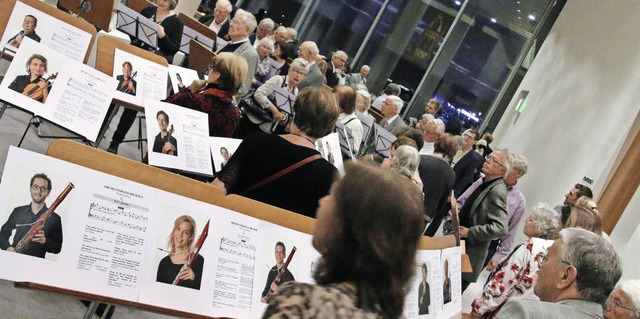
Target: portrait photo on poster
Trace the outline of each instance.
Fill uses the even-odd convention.
[[[219,172],[226,165],[228,161],[235,152],[242,141],[241,139],[228,138],[218,137],[209,137],[209,143],[211,151],[212,158],[216,172]]]

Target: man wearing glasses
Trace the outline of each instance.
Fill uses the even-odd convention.
[[[15,247],[18,243],[29,231],[33,223],[37,221],[48,210],[45,201],[51,190],[51,180],[44,173],[38,173],[31,178],[30,187],[31,203],[27,205],[16,207],[10,215],[7,221],[0,230],[0,249],[12,252],[15,252]],[[34,237],[31,242],[36,244],[28,245],[27,249],[21,252],[23,254],[44,258],[47,252],[56,254],[60,252],[63,238],[61,220],[59,214],[53,213],[46,221],[43,228]],[[9,239],[15,229],[13,240],[10,244]]]
[[[465,192],[460,198],[461,206],[459,214],[460,236],[467,239],[466,244],[466,249],[474,273],[462,275],[462,291],[466,289],[470,283],[475,282],[483,268],[484,262],[488,253],[490,241],[502,237],[508,233],[507,190],[504,180],[511,170],[512,160],[508,152],[504,150],[496,149],[483,165],[482,171],[485,175],[483,183],[470,193]]]
[[[343,71],[344,66],[345,66],[348,59],[348,55],[344,51],[338,50],[333,54],[331,59],[331,63],[329,63],[326,71],[325,76],[327,80],[327,85],[332,88],[339,84],[342,77]]]
[[[560,231],[560,236],[548,250],[546,254],[542,253],[536,257],[540,265],[539,276],[534,292],[541,300],[536,300],[521,298],[515,298],[503,306],[496,318],[502,319],[525,318],[603,318],[603,305],[614,288],[622,273],[621,262],[612,245],[604,238],[591,232],[578,228],[568,228]]]

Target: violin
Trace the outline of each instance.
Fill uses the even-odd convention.
[[[129,78],[129,79],[124,80],[118,90],[119,91],[127,93],[134,93],[135,89],[136,88],[130,88],[129,85],[132,79],[133,80],[137,74],[137,71],[134,71],[132,75]]]
[[[58,73],[57,72],[44,79],[45,83],[47,84],[43,87],[40,86],[39,83],[31,83],[26,86],[22,93],[22,94],[31,98],[35,100],[39,100],[43,98],[44,94],[44,89],[46,89],[51,85],[50,81],[55,79],[56,78]]]
[[[170,142],[171,136],[174,131],[174,128],[172,123],[168,131],[167,130],[168,134],[166,138],[166,142],[162,149],[162,154],[173,155],[175,155],[174,150],[165,144]]]

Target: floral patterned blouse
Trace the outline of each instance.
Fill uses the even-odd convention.
[[[510,298],[522,296],[526,294],[532,294],[536,281],[537,283],[539,269],[538,262],[538,254],[544,251],[553,244],[553,240],[529,237],[525,244],[518,247],[501,269],[500,268],[484,287],[480,296],[475,299],[472,303],[472,315],[492,318]]]
[[[367,319],[382,318],[377,314],[356,307],[356,291],[350,286],[343,284],[321,285],[315,285],[296,282],[287,282],[279,287],[277,293],[270,298],[268,307],[264,313],[263,318],[343,318]]]

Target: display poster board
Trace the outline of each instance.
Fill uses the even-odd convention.
[[[113,70],[112,73],[118,84],[114,93],[114,98],[139,106],[143,106],[146,100],[159,101],[167,97],[167,82],[168,68],[135,55],[119,49],[115,49],[114,56]]]
[[[0,39],[4,53],[11,55],[15,55],[22,43],[22,39],[30,39],[43,45],[53,51],[57,52],[74,61],[82,62],[92,41],[92,34],[49,15],[22,2],[16,2],[4,33]]]
[[[149,165],[181,170],[207,176],[213,176],[213,170],[210,152],[208,114],[180,106],[164,102],[146,100],[144,105],[145,109],[147,136],[149,137],[148,148]]]
[[[220,137],[209,137],[209,143],[211,151],[212,158],[214,163],[214,168],[217,172],[221,171],[224,166],[235,152],[239,146],[243,139],[228,138]]]
[[[174,65],[169,65],[168,68],[169,78],[174,92],[178,92],[185,87],[189,87],[192,82],[199,79],[197,71],[190,69]]]
[[[316,150],[318,150],[324,159],[337,168],[341,176],[345,175],[344,174],[344,164],[342,158],[339,139],[338,134],[334,132],[316,140]]]
[[[66,56],[29,38],[25,38],[10,65],[0,86],[0,95],[2,99],[10,103],[53,122],[92,141],[97,139],[100,127],[107,113],[117,82],[116,80],[78,61],[71,60]]]

